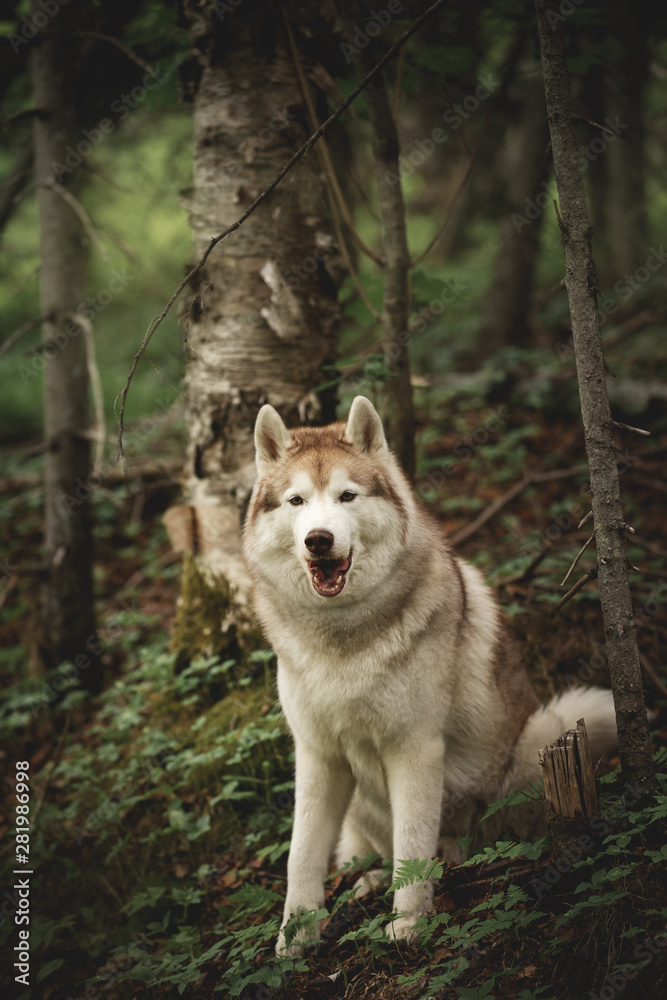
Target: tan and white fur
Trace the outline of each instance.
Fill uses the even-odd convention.
[[[347,423],[289,431],[270,405],[261,408],[255,428],[257,478],[244,528],[244,548],[257,614],[278,657],[278,694],[296,745],[296,799],[284,916],[321,908],[331,854],[339,867],[373,849],[395,861],[426,859],[460,860],[458,837],[486,835],[477,822],[487,804],[539,780],[538,750],[585,716],[594,757],[612,749],[617,736],[611,693],[600,689],[574,689],[541,709],[503,625],[498,606],[479,572],[451,552],[438,524],[421,505],[388,448],[379,415],[365,397],[355,397]],[[432,905],[433,884],[424,882],[398,889],[393,900],[398,917],[386,930],[392,936],[411,939],[415,923]],[[276,950],[294,954],[318,935],[303,929],[288,949],[281,933]]]

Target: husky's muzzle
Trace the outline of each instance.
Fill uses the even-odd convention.
[[[315,558],[308,561],[308,566],[315,591],[322,596],[329,597],[338,595],[342,590],[345,584],[345,576],[351,565],[351,550],[346,558],[331,558],[327,555],[333,546],[334,542],[334,535],[326,529],[314,529],[309,532],[305,539],[305,544],[309,551]]]

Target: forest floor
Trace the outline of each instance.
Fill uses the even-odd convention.
[[[382,937],[391,904],[381,893],[358,903],[351,899],[352,874],[336,874],[328,882],[326,904],[332,916],[319,946],[299,961],[273,959],[273,946],[283,898],[293,798],[291,748],[276,702],[271,653],[259,650],[238,666],[217,655],[176,671],[167,643],[179,593],[180,563],[170,552],[160,516],[178,498],[178,485],[169,471],[163,477],[96,491],[96,580],[105,677],[104,694],[88,698],[73,670],[25,678],[34,627],[35,577],[18,569],[37,564],[41,537],[39,488],[26,477],[18,494],[3,480],[5,576],[0,624],[4,697],[0,720],[6,762],[1,831],[5,869],[0,937],[11,949],[18,941],[11,905],[14,798],[13,760],[31,763],[31,993],[18,987],[7,962],[1,980],[12,996],[54,1000],[240,996],[244,998],[505,998],[557,1000],[667,996],[666,798],[645,809],[615,772],[602,779],[602,806],[577,857],[554,857],[545,839],[523,844],[508,836],[467,866],[445,865],[436,891],[435,912],[424,924],[418,947],[390,944]],[[578,682],[609,686],[596,584],[590,583],[558,611],[562,579],[589,532],[576,527],[590,508],[579,418],[484,400],[450,400],[424,414],[417,488],[451,537],[468,530],[456,551],[480,565],[497,592],[541,699]],[[635,529],[629,553],[646,698],[661,772],[666,771],[667,719],[667,580],[664,531],[666,430],[647,439],[619,431],[619,466],[627,520]],[[576,568],[571,584],[594,564],[590,549]],[[477,517],[489,518],[469,532]]]

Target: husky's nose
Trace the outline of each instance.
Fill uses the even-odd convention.
[[[305,544],[311,553],[318,556],[326,554],[331,548],[334,542],[334,535],[326,529],[313,529],[307,535],[305,539]]]

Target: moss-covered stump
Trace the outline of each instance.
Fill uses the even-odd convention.
[[[248,657],[251,652],[266,645],[259,630],[251,622],[247,613],[236,601],[233,589],[225,578],[201,570],[193,556],[187,552],[184,557],[181,591],[171,635],[170,651],[176,656],[175,669],[181,670],[194,660],[203,657],[217,656],[223,659],[234,659],[242,668],[247,665]]]

